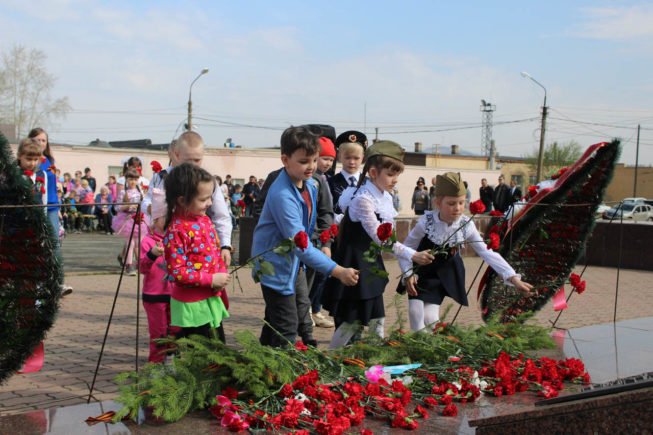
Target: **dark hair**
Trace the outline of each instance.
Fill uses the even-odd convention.
[[[125,172],[124,176],[126,180],[127,179],[131,178],[134,179],[140,179],[140,176],[136,169],[132,168],[128,168]]]
[[[222,185],[223,183],[223,182],[222,178],[218,175],[216,175],[215,178],[218,184],[218,185]]]
[[[125,175],[128,169],[137,165],[138,163],[138,166],[142,167],[142,162],[139,157],[133,156],[127,160],[123,166],[123,169],[122,174]]]
[[[167,176],[164,183],[167,207],[167,212],[165,226],[166,228],[170,224],[177,202],[177,198],[182,197],[184,202],[188,204],[195,198],[198,192],[198,185],[202,182],[211,182],[215,184],[215,179],[209,172],[191,163],[184,163],[175,167]]]
[[[85,174],[92,171],[91,170],[89,167],[88,168],[87,166],[84,170],[84,172]]]
[[[404,169],[404,163],[394,158],[389,157],[384,155],[373,155],[366,160],[361,176],[359,177],[358,186],[359,187],[365,182],[366,176],[369,172],[369,170],[373,167],[380,171],[384,169],[388,169],[392,171],[401,173]]]
[[[309,128],[301,126],[299,127],[293,127],[291,126],[285,130],[282,134],[280,142],[281,150],[281,155],[291,156],[296,150],[303,149],[307,155],[314,155],[318,153],[320,149],[319,144],[319,136],[313,133]]]
[[[31,130],[28,135],[28,138],[34,138],[42,133],[46,135],[47,140],[46,142],[46,146],[42,153],[46,157],[50,160],[50,161],[54,166],[55,160],[51,151],[49,140],[49,136],[43,128],[37,127]]]

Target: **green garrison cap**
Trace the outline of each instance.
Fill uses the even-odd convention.
[[[466,189],[461,178],[460,173],[448,172],[442,175],[437,175],[436,180],[436,186],[435,190],[436,196],[450,196],[457,197],[466,195]]]
[[[405,151],[400,145],[393,141],[381,140],[383,141],[378,141],[371,146],[366,149],[365,154],[365,158],[366,160],[373,156],[377,155],[386,156],[398,160],[403,163]]]

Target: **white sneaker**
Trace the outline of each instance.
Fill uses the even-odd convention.
[[[332,328],[335,326],[333,321],[325,316],[322,312],[320,312],[312,314],[312,318],[315,326],[325,328]]]

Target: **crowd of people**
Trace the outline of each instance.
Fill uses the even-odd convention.
[[[240,216],[251,216],[257,220],[252,243],[252,274],[260,286],[265,303],[264,324],[260,337],[262,345],[285,346],[299,338],[304,344],[316,346],[312,327],[336,327],[329,347],[338,348],[358,338],[365,327],[383,338],[385,318],[383,296],[388,281],[381,252],[370,252],[371,247],[387,245],[398,209],[396,184],[404,168],[402,147],[391,141],[378,141],[369,147],[364,133],[347,130],[333,140],[306,126],[285,129],[280,139],[282,167],[263,180],[252,175],[244,186],[234,183],[230,174],[223,179],[202,168],[205,141],[194,131],[186,131],[169,147],[170,166],[156,170],[150,181],[141,176],[143,162],[136,156],[125,160],[120,178],[111,177],[100,188],[90,169],[62,174],[56,167],[45,131],[35,128],[18,148],[17,163],[34,187],[35,200],[48,205],[47,211],[55,236],[59,236],[60,221],[70,231],[84,231],[95,217],[102,231],[124,237],[124,247],[116,258],[129,274],[136,274],[137,264],[144,277],[143,298],[151,337],[150,362],[163,362],[166,349],[153,340],[171,334],[181,337],[197,334],[225,339],[223,323],[229,316],[229,300],[226,288],[231,279],[231,236]],[[466,242],[504,278],[505,282],[528,294],[532,288],[498,254],[487,248],[473,223],[463,214],[470,201],[469,189],[456,172],[436,176],[427,191],[423,177],[418,180],[411,206],[421,218],[404,242],[392,242],[391,249],[402,269],[401,291],[408,294],[411,329],[426,330],[439,319],[439,307],[446,296],[465,306],[464,269],[459,251]],[[501,176],[498,186],[488,191],[485,179],[480,194],[484,202],[491,196],[493,206],[500,210],[518,194],[505,185]],[[135,258],[137,238],[130,237],[136,227],[142,236],[139,258]],[[276,249],[288,239],[294,240],[294,248],[286,251]],[[447,250],[447,256],[434,255],[434,246]],[[332,169],[337,159],[341,170]]]

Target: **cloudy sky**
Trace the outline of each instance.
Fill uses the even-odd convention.
[[[46,52],[46,68],[58,77],[53,97],[68,96],[74,111],[50,130],[52,140],[83,145],[94,139],[111,140],[150,138],[154,143],[169,142],[185,120],[189,85],[205,66],[211,70],[192,87],[194,125],[210,145],[221,145],[229,136],[237,144],[248,147],[277,145],[281,131],[289,125],[315,122],[335,125],[337,131],[356,129],[397,141],[410,150],[418,140],[428,152],[436,145],[459,144],[465,151],[481,152],[481,98],[495,105],[493,136],[501,155],[520,156],[533,151],[539,142],[539,117],[545,91],[519,73],[525,70],[546,87],[550,115],[545,142],[577,140],[583,147],[618,136],[624,140],[622,162],[635,163],[636,125],[641,123],[640,164],[653,165],[653,5],[649,2],[551,0],[547,2],[487,1],[454,2],[436,1],[188,1],[0,0],[0,50],[4,52],[17,43]]]

